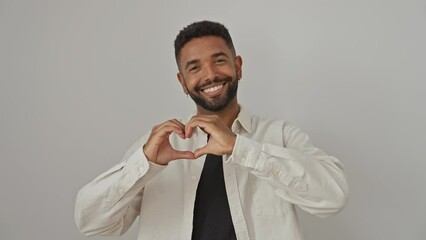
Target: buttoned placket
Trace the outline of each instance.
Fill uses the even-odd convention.
[[[225,186],[227,194],[229,206],[230,207],[231,215],[234,226],[235,232],[238,240],[250,240],[247,227],[245,220],[241,203],[239,191],[238,187],[237,182],[235,167],[229,164],[224,164],[223,166]]]
[[[232,220],[234,225],[235,232],[238,240],[250,240],[246,222],[244,216],[243,209],[241,203],[235,167],[229,164],[224,163],[227,157],[223,156],[223,160],[224,162],[223,166],[225,186],[227,193],[228,201],[231,213]],[[239,123],[235,122],[230,129],[236,134],[240,134],[241,130],[241,127]]]

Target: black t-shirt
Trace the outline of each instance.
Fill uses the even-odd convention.
[[[196,197],[194,209],[192,240],[232,240],[236,239],[235,232],[231,216],[224,182],[223,165],[222,156],[208,154],[206,158],[196,193]]]

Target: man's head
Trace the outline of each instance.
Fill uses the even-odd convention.
[[[181,50],[184,46],[188,42],[195,38],[200,38],[206,36],[216,36],[222,38],[231,50],[235,57],[236,54],[232,39],[227,28],[223,25],[219,23],[215,22],[207,21],[201,21],[199,22],[195,22],[189,25],[180,31],[175,40],[174,44],[176,61],[179,68],[179,62]]]
[[[179,71],[178,78],[185,93],[190,95],[193,100],[197,104],[198,110],[206,110],[212,112],[217,112],[222,110],[230,104],[237,104],[236,96],[238,85],[238,81],[242,75],[241,69],[242,63],[241,57],[236,55],[232,40],[227,29],[222,24],[205,21],[194,23],[183,29],[178,35],[175,41],[175,53]]]

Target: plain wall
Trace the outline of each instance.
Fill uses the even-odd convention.
[[[243,56],[243,78],[240,83],[239,101],[254,114],[289,120],[309,133],[315,144],[341,160],[345,166],[351,189],[351,198],[346,208],[334,217],[322,220],[301,212],[301,221],[307,240],[426,239],[426,160],[426,96],[426,4],[424,0],[362,0],[246,1],[228,0],[206,1],[56,1],[22,1],[0,0],[0,157],[1,161],[0,188],[0,239],[69,240],[86,239],[75,229],[73,212],[76,193],[82,186],[119,161],[129,146],[153,126],[170,118],[183,117],[195,110],[192,100],[184,95],[176,77],[173,42],[178,31],[191,22],[207,19],[223,22],[230,30],[238,53]],[[136,239],[136,225],[121,238],[93,237],[89,239]]]

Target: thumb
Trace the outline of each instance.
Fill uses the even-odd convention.
[[[208,145],[206,145],[202,147],[195,150],[194,152],[195,158],[197,158],[203,155],[210,153],[210,151]]]
[[[179,151],[175,150],[172,155],[171,160],[184,159],[194,159],[196,158],[193,152],[189,151]]]

